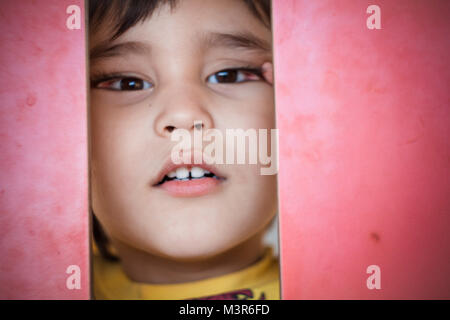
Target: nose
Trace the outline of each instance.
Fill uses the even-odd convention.
[[[208,129],[214,126],[212,117],[207,107],[207,97],[200,89],[189,86],[175,86],[160,93],[159,102],[161,110],[156,118],[155,123],[155,130],[158,136],[170,138],[171,133],[176,129],[184,129],[190,131],[201,129]]]

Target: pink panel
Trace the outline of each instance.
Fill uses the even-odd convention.
[[[279,173],[282,287],[282,298],[287,299],[411,299],[450,298],[450,115],[449,96],[450,70],[448,60],[450,45],[450,0],[403,0],[349,1],[273,0],[277,119],[279,133],[280,169]],[[378,5],[381,11],[381,29],[368,29],[366,21],[373,13],[365,13],[369,5]],[[376,264],[380,269],[380,289],[368,289],[366,268]]]
[[[0,1],[0,146],[0,299],[89,299],[89,254],[87,130],[84,6],[83,0],[37,0]],[[66,21],[70,15],[65,11],[69,5],[77,5],[81,10],[81,29],[68,29]],[[69,276],[76,276],[73,270],[66,271],[70,265],[78,266],[80,270],[80,290],[76,286],[76,278],[70,278],[69,290],[66,283]]]

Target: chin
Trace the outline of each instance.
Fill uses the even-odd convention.
[[[186,240],[180,239],[176,241],[171,240],[163,243],[166,245],[155,248],[160,256],[163,256],[172,260],[185,261],[196,261],[210,259],[217,255],[225,252],[233,248],[235,244],[234,239],[217,239],[217,233],[214,239],[205,237],[200,240],[184,239]]]

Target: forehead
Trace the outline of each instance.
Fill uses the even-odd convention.
[[[150,17],[138,23],[116,39],[111,39],[118,21],[116,17],[110,17],[104,20],[94,32],[90,34],[89,43],[91,58],[121,54],[130,51],[138,51],[142,53],[149,53],[145,51],[162,49],[166,48],[184,50],[192,46],[210,48],[248,49],[267,53],[271,52],[271,32],[248,8],[242,0],[213,1],[195,0],[182,0],[177,3],[176,7],[172,8],[168,5],[163,5],[156,9]]]

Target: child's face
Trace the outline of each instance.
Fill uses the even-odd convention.
[[[214,165],[226,179],[201,196],[181,197],[153,184],[170,158],[172,148],[178,143],[170,140],[170,128],[181,128],[193,131],[194,121],[199,120],[204,124],[203,131],[212,128],[221,130],[225,138],[225,129],[274,128],[273,88],[270,84],[254,75],[242,74],[248,82],[218,83],[214,74],[222,70],[239,67],[260,67],[264,62],[271,61],[271,31],[251,13],[242,0],[215,1],[182,0],[171,13],[169,6],[164,6],[154,12],[151,18],[133,27],[109,45],[130,42],[141,42],[147,45],[147,49],[130,45],[91,60],[91,75],[102,73],[117,73],[144,80],[136,82],[115,79],[101,83],[91,91],[91,173],[93,210],[109,236],[128,245],[158,255],[174,258],[203,258],[223,252],[237,245],[263,229],[275,214],[277,208],[276,175],[260,175],[260,166],[253,164],[236,164]],[[250,34],[268,44],[269,50],[229,47],[231,40],[208,46],[204,39],[213,33]],[[100,27],[100,31],[90,37],[91,50],[112,35]],[[134,85],[142,85],[142,90],[124,90]],[[122,92],[107,89],[122,88]]]

